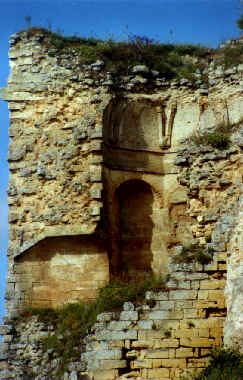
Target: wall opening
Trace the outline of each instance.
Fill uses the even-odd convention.
[[[116,224],[115,229],[120,232],[115,234],[116,240],[116,246],[112,254],[118,257],[112,257],[113,266],[115,273],[125,278],[132,279],[144,276],[146,273],[151,271],[151,267],[153,256],[151,248],[152,234],[154,225],[152,220],[153,200],[153,193],[150,185],[141,180],[129,180],[119,186],[115,193],[116,213]]]

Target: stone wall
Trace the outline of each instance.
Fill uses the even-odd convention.
[[[160,292],[148,292],[144,303],[136,307],[130,303],[124,303],[124,310],[118,316],[114,313],[105,313],[98,316],[98,322],[94,327],[94,336],[90,337],[85,353],[81,357],[87,364],[87,373],[95,379],[115,379],[129,374],[129,377],[141,379],[180,379],[184,375],[196,369],[202,369],[208,361],[208,355],[211,349],[222,345],[223,335],[223,328],[226,310],[223,292],[226,270],[225,271],[226,253],[217,253],[212,264],[215,269],[213,270],[199,264],[178,264],[177,269],[173,263],[174,272],[167,284],[167,290]]]
[[[37,266],[43,267],[43,260],[47,262],[47,257],[54,257],[56,267],[64,262],[55,250],[51,253],[48,244],[51,238],[86,235],[95,232],[99,221],[102,204],[101,196],[102,188],[102,113],[110,97],[107,93],[100,97],[97,105],[97,89],[88,88],[85,82],[85,74],[81,85],[72,79],[73,71],[57,65],[56,59],[48,56],[47,48],[39,42],[43,40],[42,34],[28,38],[27,34],[23,33],[11,39],[10,61],[11,71],[7,87],[3,93],[11,111],[9,132],[10,142],[8,158],[11,175],[8,188],[9,202],[9,265],[6,298],[7,313],[14,314],[19,307],[25,303],[27,288],[28,292],[27,299],[39,289],[41,295],[36,297],[34,303],[40,298],[43,305],[43,292],[46,287],[46,278],[50,279],[49,270],[50,263],[43,269],[41,277],[28,263],[35,261]],[[73,290],[74,276],[72,278],[69,297],[56,298],[57,292],[50,301],[50,292],[45,292],[49,304],[59,304],[65,299],[71,300],[86,294],[78,283]],[[99,268],[105,268],[101,279],[93,282],[92,290],[90,294],[94,294],[97,284],[102,284],[109,279],[107,263]],[[92,256],[89,247],[88,252],[80,247],[83,257],[78,262],[89,261]],[[93,244],[93,257],[95,261],[102,249]],[[26,262],[26,267],[17,263],[15,268],[15,258],[22,254],[20,262]],[[34,289],[30,291],[30,283],[35,284]],[[40,285],[40,276],[45,283]],[[103,262],[102,256],[98,261]]]
[[[100,238],[93,236],[88,239],[84,237],[65,237],[49,238],[45,239],[21,255],[16,258],[15,268],[17,285],[15,287],[15,292],[19,290],[20,296],[20,309],[24,304],[24,307],[32,306],[55,307],[68,302],[80,300],[81,297],[88,300],[96,298],[96,289],[105,285],[109,280],[109,264],[107,254],[103,242]]]
[[[243,313],[242,306],[242,277],[243,273],[242,266],[242,254],[243,250],[242,233],[242,224],[243,220],[242,209],[242,195],[239,201],[239,209],[235,225],[230,242],[229,247],[228,271],[227,276],[227,282],[225,290],[225,294],[227,302],[227,317],[224,330],[224,342],[226,346],[231,347],[233,346],[238,347],[241,352],[243,351],[242,328],[243,321],[242,318]]]
[[[187,81],[168,81],[158,76],[144,79],[141,65],[128,76],[119,78],[120,85],[115,89],[110,73],[104,71],[102,61],[80,67],[77,56],[70,54],[52,56],[48,53],[47,34],[40,29],[33,34],[22,32],[12,37],[10,53],[11,75],[2,96],[8,101],[10,111],[9,182],[9,223],[10,227],[8,257],[9,265],[6,292],[7,319],[2,331],[5,336],[1,350],[2,368],[13,370],[15,363],[12,356],[25,355],[33,362],[32,350],[28,355],[24,344],[17,352],[18,339],[10,321],[26,306],[56,306],[81,299],[94,299],[98,289],[115,276],[130,278],[142,276],[147,272],[171,276],[166,291],[156,294],[147,294],[147,303],[130,306],[118,315],[105,314],[94,328],[93,343],[86,346],[86,352],[83,357],[88,375],[97,379],[96,366],[102,368],[104,380],[131,373],[144,379],[176,379],[187,370],[204,367],[210,348],[222,345],[224,320],[226,313],[223,291],[226,279],[226,302],[228,309],[225,331],[226,344],[234,344],[242,324],[242,317],[239,311],[241,282],[241,231],[242,163],[241,150],[243,146],[242,127],[242,65],[228,71],[208,65],[208,88],[200,81],[193,85]],[[228,125],[232,127],[230,145],[222,151],[205,143],[194,143],[190,136],[213,131],[219,125]],[[192,255],[188,259],[189,263],[182,265],[181,260],[185,247],[197,246],[210,263],[201,265]],[[5,352],[9,349],[8,363]],[[58,364],[53,363],[53,372]]]
[[[223,335],[223,328],[226,312],[225,302],[223,293],[226,271],[225,267],[226,259],[226,253],[218,252],[215,256],[211,266],[196,264],[173,264],[174,271],[164,291],[154,292],[147,292],[145,301],[137,305],[130,303],[125,303],[122,312],[109,312],[98,315],[97,322],[93,328],[93,332],[86,339],[85,351],[81,355],[80,361],[70,364],[63,379],[79,379],[106,380],[131,378],[142,379],[179,379],[190,371],[203,369],[208,361],[208,356],[211,349],[222,345]],[[60,359],[55,357],[55,351],[49,349],[49,354],[43,351],[40,338],[53,333],[53,328],[45,326],[33,318],[27,323],[17,323],[15,329],[11,326],[6,330],[5,345],[9,345],[10,360],[2,360],[2,373],[6,379],[13,379],[16,373],[21,380],[27,375],[37,380],[54,378]]]

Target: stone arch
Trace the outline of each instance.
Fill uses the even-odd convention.
[[[145,181],[138,179],[131,179],[119,185],[114,194],[113,208],[115,215],[113,230],[113,243],[111,255],[111,260],[113,271],[116,275],[126,276],[130,278],[136,276],[140,276],[152,270],[152,266],[153,256],[151,248],[152,235],[154,222],[153,224],[152,216],[154,197],[151,186]]]

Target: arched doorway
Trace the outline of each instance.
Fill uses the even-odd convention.
[[[116,224],[117,224],[116,228],[119,233],[117,236],[117,244],[118,246],[115,254],[119,256],[115,260],[116,266],[115,271],[121,275],[130,278],[135,278],[140,277],[151,270],[151,266],[153,258],[151,247],[152,234],[153,228],[152,214],[153,202],[153,193],[150,185],[142,180],[129,180],[119,186],[115,193],[115,199],[117,207]]]

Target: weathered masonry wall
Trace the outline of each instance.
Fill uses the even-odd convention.
[[[97,90],[88,87],[84,80],[82,87],[71,79],[72,71],[58,66],[55,59],[49,57],[37,38],[24,38],[24,45],[18,37],[12,41],[12,47],[10,51],[11,73],[4,97],[8,100],[11,113],[10,127],[9,166],[11,174],[8,191],[9,199],[9,221],[10,225],[9,244],[9,273],[7,291],[7,310],[14,313],[22,304],[55,305],[82,297],[94,297],[96,289],[109,280],[109,265],[103,242],[99,242],[99,237],[90,241],[76,243],[72,236],[86,236],[96,231],[100,216],[102,204],[101,196],[102,188],[102,115],[110,96],[106,92],[96,105]],[[64,286],[63,280],[55,274],[60,267],[70,275]],[[95,261],[100,264],[96,275],[92,275]],[[56,240],[59,248],[53,248]],[[50,283],[56,284],[51,291]],[[84,281],[80,285],[80,276]],[[83,278],[89,274],[89,279]],[[67,243],[67,236],[71,244]],[[58,287],[62,288],[59,293]]]
[[[242,196],[239,202],[239,208],[234,230],[232,234],[229,247],[230,251],[230,255],[228,261],[228,267],[227,282],[225,290],[225,294],[227,301],[227,317],[224,330],[224,342],[226,346],[239,346],[242,353],[243,342],[242,337],[243,318],[242,301],[242,278],[243,274],[242,261],[243,246],[242,235],[243,219]]]
[[[6,293],[7,316],[5,325],[1,329],[4,337],[0,352],[0,367],[4,372],[4,378],[24,378],[30,365],[40,374],[44,367],[46,376],[53,376],[57,364],[54,359],[43,354],[39,338],[41,334],[32,342],[33,329],[44,329],[44,335],[51,331],[34,321],[31,328],[13,327],[11,320],[25,306],[56,306],[81,299],[95,299],[98,289],[115,276],[131,279],[142,277],[144,273],[169,274],[170,279],[164,292],[148,294],[144,303],[139,305],[124,305],[124,312],[101,315],[79,364],[68,369],[67,377],[73,372],[86,374],[89,378],[111,380],[130,373],[143,379],[175,379],[194,368],[204,368],[211,347],[222,345],[225,318],[225,343],[231,345],[242,339],[241,291],[242,287],[242,176],[243,118],[242,65],[229,73],[209,68],[209,87],[194,87],[184,82],[167,82],[162,78],[149,79],[144,77],[142,67],[128,77],[120,78],[120,87],[114,91],[110,74],[105,71],[101,62],[80,67],[77,56],[68,54],[55,57],[48,55],[45,32],[39,31],[32,35],[22,32],[12,37],[10,53],[11,74],[3,96],[8,102],[10,111],[9,182],[9,264]],[[220,150],[206,144],[195,144],[188,137],[199,132],[212,131],[220,124],[233,126],[229,148]],[[193,244],[199,246],[211,261],[207,264],[192,263],[180,263],[184,248]],[[27,347],[29,341],[36,345],[37,355]],[[28,358],[25,365],[18,364],[22,354]],[[223,292],[226,283],[226,300]]]
[[[192,266],[177,266],[179,267],[168,284],[169,290],[156,293],[147,292],[145,304],[135,308],[132,304],[126,303],[117,320],[115,313],[108,313],[102,314],[98,317],[99,321],[95,327],[95,343],[91,337],[87,352],[82,355],[82,359],[88,361],[88,372],[94,375],[94,379],[116,379],[121,373],[144,379],[179,379],[189,371],[202,368],[206,365],[208,353],[211,348],[222,344],[222,334],[224,318],[226,312],[223,293],[225,270],[214,271],[215,280],[213,280],[211,271],[202,271],[200,265],[195,266],[192,273]],[[221,266],[225,261],[225,256],[220,254],[214,262],[215,266]]]
[[[65,379],[78,374],[79,378],[99,380],[125,379],[128,374],[130,378],[164,380],[177,379],[191,371],[202,369],[207,363],[210,350],[222,344],[223,328],[226,311],[223,289],[225,282],[225,271],[226,254],[217,253],[211,267],[198,264],[181,264],[173,265],[174,273],[163,292],[147,292],[144,303],[136,306],[131,303],[125,303],[123,312],[109,312],[100,314],[91,334],[86,338],[86,351],[82,354],[79,362],[72,363],[66,373]],[[40,379],[44,369],[45,376],[52,378],[57,363],[51,351],[49,355],[43,354],[39,338],[50,334],[53,329],[49,326],[44,326],[33,318],[17,327],[17,331],[8,330],[8,336],[13,335],[10,351],[13,359],[9,360],[2,373],[9,374],[9,379],[13,378],[13,373],[17,373],[20,379],[31,371],[35,379]],[[19,359],[25,357],[25,363],[19,366]],[[19,336],[25,337],[19,345]]]
[[[67,302],[80,300],[80,298],[84,298],[88,300],[96,298],[96,289],[105,285],[109,277],[109,265],[107,256],[103,241],[93,235],[88,239],[84,237],[76,236],[74,237],[66,237],[46,238],[22,255],[16,258],[15,266],[17,286],[21,292],[21,297],[23,304],[35,306],[45,306],[54,307]]]

